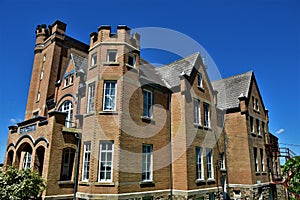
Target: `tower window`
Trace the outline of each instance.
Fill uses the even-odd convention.
[[[107,62],[117,62],[117,50],[108,50],[107,53]]]
[[[135,67],[136,63],[136,58],[135,54],[129,54],[128,59],[128,64],[133,67]]]
[[[95,54],[92,54],[91,61],[91,66],[93,66],[97,64],[97,53],[93,53]]]

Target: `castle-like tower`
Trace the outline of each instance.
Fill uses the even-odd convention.
[[[236,182],[234,171],[236,166],[230,156],[226,156],[226,144],[237,144],[231,121],[224,127],[230,139],[226,143],[226,135],[222,126],[224,121],[222,102],[219,96],[222,92],[218,87],[220,83],[212,83],[209,79],[200,54],[196,53],[159,68],[155,67],[140,57],[140,34],[131,32],[128,26],[118,25],[116,33],[112,33],[110,26],[99,26],[98,31],[90,34],[90,45],[85,44],[66,35],[66,24],[57,20],[52,26],[40,25],[36,27],[36,42],[34,50],[34,61],[25,117],[24,121],[9,127],[5,165],[13,165],[22,168],[31,168],[38,171],[47,182],[47,189],[43,194],[43,199],[196,199],[206,199],[223,198],[226,191],[232,196],[237,184],[233,187],[227,184],[228,180]],[[240,126],[248,127],[248,119],[244,121],[247,111],[246,104],[254,102],[247,100],[253,96],[258,102],[261,115],[251,111],[251,116],[262,119],[256,126],[264,126],[260,130],[267,130],[268,119],[253,75],[248,73],[245,78],[250,81],[245,90],[250,87],[254,91],[246,96],[230,96],[239,103],[226,114],[237,116],[242,121]],[[262,170],[267,156],[264,152],[264,140],[257,136],[258,140],[251,138],[243,145],[249,149],[243,149],[249,167],[241,184],[250,184],[252,189],[261,187],[253,183],[258,180],[253,169],[253,147],[257,147]],[[258,175],[264,187],[268,188],[269,176],[263,171]],[[236,149],[228,148],[231,154]],[[241,133],[247,135],[247,128]]]

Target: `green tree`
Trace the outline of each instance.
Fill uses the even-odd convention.
[[[285,177],[286,183],[288,187],[287,190],[288,191],[290,195],[289,195],[291,199],[300,199],[300,156],[296,156],[294,157],[289,159],[284,165],[282,170],[283,174]]]
[[[29,169],[24,170],[20,170],[20,171],[14,167],[9,167],[5,170],[0,169],[0,199],[5,200],[22,200],[26,199],[30,200],[37,199],[41,199],[41,195],[44,190],[45,190],[46,186],[45,182],[42,178],[38,173],[39,172],[32,171]]]

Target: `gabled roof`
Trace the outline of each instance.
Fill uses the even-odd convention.
[[[139,68],[140,72],[139,77],[145,80],[149,83],[154,83],[160,85],[164,87],[167,87],[167,85],[163,82],[161,78],[157,73],[155,69],[156,69],[153,65],[142,59],[140,61],[140,66]]]
[[[198,52],[191,55],[176,61],[164,66],[157,68],[154,69],[164,82],[166,82],[170,89],[171,88],[180,85],[180,76],[182,73],[183,72],[188,76],[190,76],[193,68],[195,66],[197,59],[200,57],[200,53]]]
[[[88,62],[87,58],[85,58],[73,53],[71,53],[71,55],[73,62],[75,70],[77,71],[81,69],[82,69],[85,73],[88,66]]]
[[[242,96],[248,97],[251,81],[253,75],[253,71],[250,71],[245,73],[233,76],[223,79],[212,82],[212,85],[214,89],[218,92],[217,97],[218,101],[218,108],[223,109],[228,109],[235,108],[239,107],[239,97]]]

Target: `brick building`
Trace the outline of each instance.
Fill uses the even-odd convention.
[[[267,172],[270,161],[265,146],[268,135],[268,117],[253,72],[250,72],[211,83],[209,79],[200,54],[196,53],[159,68],[155,67],[140,57],[140,37],[138,33],[130,34],[130,29],[126,26],[117,26],[117,33],[113,34],[110,26],[100,26],[97,32],[90,33],[90,44],[87,45],[66,35],[66,24],[57,21],[51,26],[41,25],[37,26],[32,75],[24,121],[9,127],[5,164],[38,170],[47,182],[47,189],[43,195],[44,199],[71,199],[75,196],[79,199],[170,199],[207,199],[222,198],[223,191],[230,191],[229,195],[236,198],[241,197],[252,199],[269,196],[270,186],[270,177]]]

